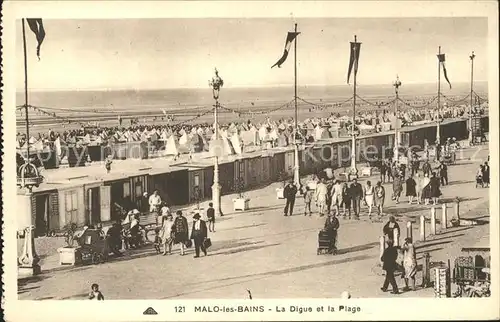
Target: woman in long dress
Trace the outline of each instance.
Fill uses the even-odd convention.
[[[431,197],[430,184],[430,179],[426,174],[422,180],[422,197],[424,200],[424,204],[427,205],[429,204],[429,201]]]
[[[397,205],[399,202],[403,187],[402,186],[402,181],[401,177],[399,173],[396,173],[394,177],[393,184],[393,200],[395,200]]]
[[[372,209],[374,201],[374,187],[372,186],[370,181],[368,181],[367,180],[366,185],[364,188],[364,200],[368,208],[368,215],[370,218],[372,211]]]
[[[325,182],[324,178],[318,184],[316,188],[316,195],[315,197],[318,209],[320,216],[324,216],[327,209],[327,200],[326,200],[328,192],[328,189],[325,183]]]
[[[173,218],[172,214],[168,213],[162,222],[162,226],[160,231],[159,236],[161,240],[161,244],[163,245],[163,255],[167,255],[167,248],[168,250],[168,254],[171,254],[172,247],[173,241],[173,233],[172,235],[174,221],[173,223]]]
[[[429,185],[430,189],[430,196],[433,200],[433,204],[435,205],[438,203],[438,199],[441,195],[440,186],[440,181],[435,172],[433,172],[430,181]]]
[[[174,237],[174,241],[173,239],[174,244],[180,244],[180,255],[183,256],[184,254],[184,250],[185,244],[189,239],[189,229],[187,219],[183,216],[181,211],[180,210],[176,212],[177,217],[175,218],[172,229]]]
[[[415,292],[416,288],[415,278],[417,271],[417,262],[415,248],[410,238],[406,238],[403,247],[402,245],[403,255],[403,263],[404,273],[403,277],[405,282],[405,291],[409,290],[408,284],[410,278],[411,280],[412,288]]]
[[[413,200],[414,197],[417,196],[416,189],[417,184],[415,180],[412,176],[409,176],[407,180],[406,181],[406,195],[408,198],[409,205],[410,204],[412,204]],[[418,200],[417,198],[417,202],[418,204]]]

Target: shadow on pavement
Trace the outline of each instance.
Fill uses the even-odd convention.
[[[470,180],[458,180],[456,181],[451,181],[448,183],[449,184],[443,187],[450,186],[464,184],[473,183],[476,181]]]
[[[204,291],[218,289],[226,287],[243,283],[243,281],[239,281],[227,284],[220,285],[221,282],[240,279],[251,278],[250,280],[246,280],[245,282],[262,279],[267,277],[292,273],[317,268],[356,261],[368,259],[378,257],[371,255],[360,255],[354,257],[341,259],[337,259],[324,262],[290,268],[283,269],[253,274],[244,275],[213,280],[207,281],[198,281],[195,283],[187,284],[184,286],[195,285],[204,285],[208,283],[218,283],[214,286],[212,285],[208,287],[201,289],[197,289],[174,295],[163,298],[163,299],[179,297],[180,296],[198,293]]]
[[[22,294],[38,288],[41,287],[35,285],[29,286],[32,284],[37,283],[46,279],[52,278],[50,277],[52,276],[44,275],[36,275],[36,276],[20,279],[17,280],[18,292],[18,294]]]
[[[237,211],[229,213],[226,215],[244,214],[246,215],[258,212],[273,210],[284,208],[284,205],[277,205],[275,206],[267,206],[255,207],[251,207],[250,209],[243,211]]]
[[[244,252],[261,249],[264,248],[276,246],[281,245],[278,243],[274,243],[276,244],[270,244],[266,245],[258,246],[257,245],[244,247],[226,251],[214,254],[210,254],[209,256],[229,255]],[[262,242],[263,241],[259,242],[258,243],[262,243]],[[253,243],[253,244],[257,244],[257,243]]]
[[[337,252],[338,255],[355,252],[367,250],[379,245],[379,242],[374,242],[366,244],[354,246],[352,247],[339,249]]]
[[[222,229],[219,231],[225,231],[236,230],[248,228],[257,227],[267,225],[267,223],[259,223],[261,224],[256,224],[243,226],[227,228],[226,229]]]
[[[434,246],[448,244],[452,242],[453,241],[442,241],[440,242],[430,243],[426,243],[422,245],[420,245],[416,247],[416,251],[419,252],[421,249]]]

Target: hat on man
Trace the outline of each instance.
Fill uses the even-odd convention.
[[[195,219],[200,219],[201,218],[199,214],[200,213],[195,213],[193,217]]]
[[[182,211],[180,210],[179,209],[176,213],[176,215],[182,215]]]

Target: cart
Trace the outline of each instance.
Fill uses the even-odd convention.
[[[322,230],[318,233],[318,242],[317,255],[326,254],[334,254],[336,253],[335,249],[332,248],[334,236],[331,235],[328,231]]]
[[[490,288],[491,280],[490,265],[491,259],[490,252],[490,248],[473,247],[461,248],[465,256],[461,256],[456,259],[453,272],[453,282],[457,285],[457,289],[453,296],[456,297],[488,297],[491,295]]]
[[[80,247],[79,251],[81,255],[81,259],[82,263],[87,264],[96,264],[103,263],[107,260],[109,253],[109,248],[106,240],[101,230],[93,229],[86,229],[78,239],[78,243]]]
[[[443,154],[440,161],[448,165],[452,165],[456,163],[456,152],[454,151],[444,152]]]

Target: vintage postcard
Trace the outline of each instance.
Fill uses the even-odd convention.
[[[498,7],[495,1],[254,1],[5,1],[2,10],[2,89],[3,305],[7,321],[69,321],[390,320],[474,320],[499,318],[498,43]]]

